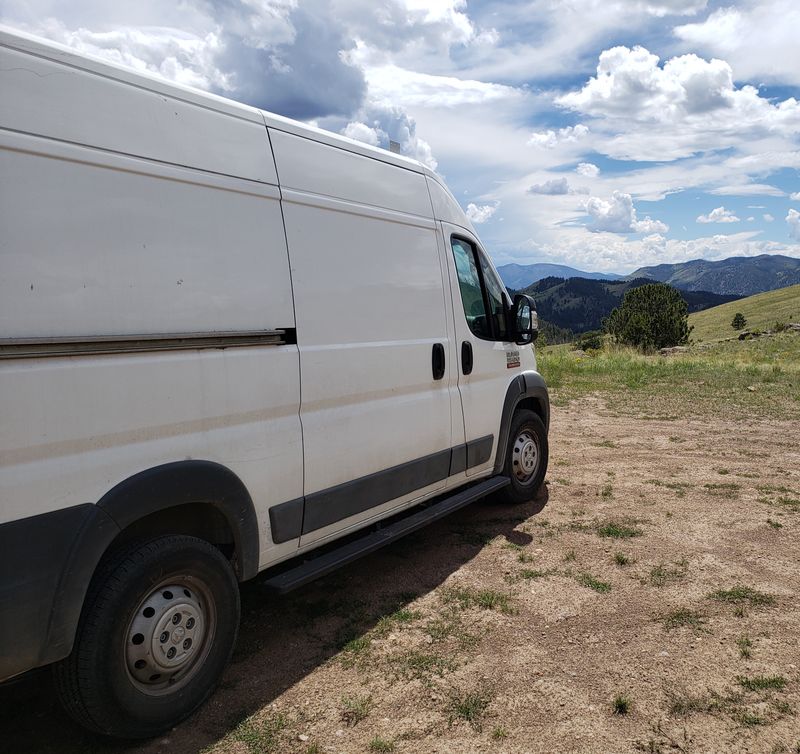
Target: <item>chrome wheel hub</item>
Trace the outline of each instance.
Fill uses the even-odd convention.
[[[199,669],[211,643],[214,618],[208,607],[210,603],[202,588],[195,580],[185,578],[160,585],[140,602],[131,620],[126,634],[125,657],[128,673],[135,686],[145,693],[156,695],[166,691],[172,691],[187,681]]]
[[[533,435],[529,432],[524,430],[519,433],[514,443],[512,453],[512,470],[517,480],[523,483],[527,483],[534,476],[539,464],[539,455],[538,446]]]

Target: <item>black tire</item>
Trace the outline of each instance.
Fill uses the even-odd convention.
[[[547,469],[549,452],[547,431],[540,417],[533,410],[521,409],[515,413],[511,423],[503,471],[511,480],[511,484],[503,489],[499,494],[504,501],[511,504],[519,504],[528,502],[534,498],[543,484]],[[531,469],[531,453],[535,453],[535,463]],[[526,460],[522,466],[520,462],[522,454],[526,455]]]
[[[119,738],[147,738],[161,734],[192,714],[212,693],[230,659],[238,634],[240,607],[238,584],[229,561],[211,544],[190,536],[165,536],[123,549],[105,560],[94,577],[81,615],[72,654],[54,668],[56,689],[66,711],[83,726],[98,733]],[[147,659],[133,659],[132,653],[147,653]],[[168,668],[159,663],[180,663]]]

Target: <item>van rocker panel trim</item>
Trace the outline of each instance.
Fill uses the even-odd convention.
[[[273,526],[273,541],[280,543],[325,527],[378,506],[407,494],[444,480],[470,467],[484,463],[489,459],[494,439],[493,434],[462,445],[428,455],[306,496],[301,531],[291,528],[297,525],[296,500],[281,504],[270,509],[270,520]],[[274,530],[277,522],[279,531]]]
[[[472,468],[488,461],[491,455],[494,439],[494,435],[488,435],[468,442],[466,446],[467,459],[467,468]]]
[[[387,525],[320,555],[304,561],[288,569],[266,579],[263,583],[268,590],[280,594],[285,594],[362,557],[485,496],[501,489],[510,483],[510,478],[503,476],[496,476],[459,489],[450,495],[430,503],[426,503],[407,513]]]
[[[302,497],[270,507],[269,516],[273,543],[280,544],[298,538],[302,530],[304,502]]]

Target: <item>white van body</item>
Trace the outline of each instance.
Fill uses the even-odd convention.
[[[87,589],[99,562],[126,534],[181,531],[222,545],[239,580],[426,500],[502,471],[510,412],[524,404],[548,421],[549,405],[531,345],[474,333],[465,315],[453,248],[484,265],[480,278],[505,292],[469,221],[438,175],[417,162],[259,110],[82,56],[67,49],[6,30],[0,32],[0,568],[0,680],[69,655]],[[432,375],[432,350],[443,349],[443,375]],[[460,368],[464,348],[472,349],[472,371]]]

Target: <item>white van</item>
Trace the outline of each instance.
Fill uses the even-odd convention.
[[[271,589],[285,592],[492,491],[512,502],[529,501],[544,480],[548,454],[549,400],[535,361],[536,316],[529,298],[518,295],[512,303],[469,221],[436,173],[414,161],[240,104],[81,56],[68,49],[5,30],[0,36],[0,681],[53,662],[59,696],[73,717],[96,732],[125,737],[152,737],[187,717],[208,697],[229,659],[239,628],[239,582],[261,575]]]

